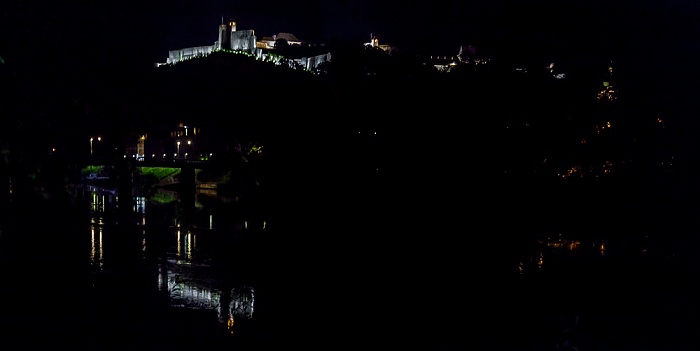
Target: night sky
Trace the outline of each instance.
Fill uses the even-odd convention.
[[[42,83],[28,81],[40,77],[59,85],[67,79],[95,80],[106,74],[135,75],[152,70],[155,63],[166,61],[169,50],[214,44],[217,37],[216,29],[223,19],[236,19],[238,29],[253,29],[259,38],[286,31],[311,44],[366,43],[374,33],[381,43],[426,55],[457,55],[460,45],[474,45],[482,55],[502,61],[506,60],[542,66],[555,61],[573,64],[614,60],[617,74],[630,78],[626,85],[648,90],[664,104],[692,114],[695,98],[700,92],[696,82],[700,80],[700,45],[697,41],[700,33],[700,6],[691,1],[673,0],[662,2],[646,0],[576,0],[523,2],[513,0],[475,1],[435,0],[422,3],[384,0],[316,0],[295,2],[244,0],[234,1],[212,0],[89,1],[7,0],[0,5],[0,52],[5,70],[18,81],[39,88]],[[699,124],[689,117],[685,122],[694,127]]]
[[[79,52],[86,61],[146,66],[165,60],[168,50],[191,46],[212,45],[216,37],[216,27],[223,19],[236,19],[239,29],[254,29],[259,38],[287,31],[310,43],[329,43],[337,39],[366,43],[371,33],[380,37],[380,43],[419,50],[433,55],[456,55],[460,44],[472,44],[491,52],[524,53],[550,55],[573,55],[600,52],[606,55],[651,55],[654,59],[697,54],[696,36],[700,11],[692,1],[674,0],[662,2],[643,0],[584,1],[578,0],[524,2],[509,0],[474,0],[470,1],[440,0],[416,2],[358,0],[264,1],[251,0],[229,1],[218,0],[84,1],[7,0],[0,7],[0,55],[12,57],[12,52],[35,55],[29,45],[46,48],[52,54],[75,58]]]

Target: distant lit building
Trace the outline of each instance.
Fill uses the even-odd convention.
[[[364,46],[369,47],[381,49],[389,54],[392,54],[396,52],[397,48],[393,46],[383,44],[381,45],[380,46],[378,37],[372,34],[370,34],[370,41],[366,43],[364,43]]]
[[[436,68],[440,72],[450,72],[454,68],[460,66],[464,67],[469,66],[475,68],[478,66],[482,66],[487,65],[490,61],[489,59],[477,56],[477,51],[475,47],[470,45],[460,45],[458,54],[449,56],[446,55],[442,56],[429,56],[429,64]]]
[[[282,32],[276,35],[258,40],[253,29],[242,30],[238,30],[234,20],[221,24],[218,29],[218,38],[213,45],[198,46],[174,50],[169,51],[166,63],[155,63],[156,67],[168,64],[174,64],[186,60],[200,57],[204,57],[216,51],[233,51],[252,55],[259,59],[263,60],[272,59],[278,62],[283,62],[293,67],[299,67],[311,71],[315,69],[321,64],[330,60],[331,56],[329,52],[325,52],[320,54],[315,54],[317,50],[313,50],[314,54],[310,55],[304,55],[286,60],[280,60],[279,55],[269,55],[270,52],[276,49],[275,46],[278,40],[283,39],[291,46],[301,46],[304,42],[298,39],[294,34]]]
[[[256,47],[264,49],[274,49],[277,41],[283,39],[290,45],[301,45],[304,43],[293,34],[289,33],[281,33],[271,36],[264,36],[261,40],[256,42]]]
[[[153,127],[127,142],[124,148],[124,158],[130,158],[142,161],[170,161],[175,160],[198,161],[209,161],[215,159],[221,160],[235,158],[245,153],[262,153],[261,146],[250,144],[242,144],[241,140],[230,136],[227,132],[219,128],[208,126],[202,127],[181,122],[174,125],[162,125]]]
[[[617,97],[618,91],[614,88],[613,84],[613,66],[611,61],[608,67],[608,72],[604,79],[602,83],[602,88],[597,94],[597,98],[598,100],[611,102],[617,100],[618,95]]]
[[[448,72],[454,67],[458,64],[459,60],[456,56],[431,56],[430,59],[431,64],[440,72]]]

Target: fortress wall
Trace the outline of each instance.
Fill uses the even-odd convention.
[[[254,53],[256,46],[256,38],[252,29],[248,29],[250,30],[246,30],[231,32],[231,50],[238,50],[247,52]]]
[[[314,69],[319,65],[324,62],[330,61],[331,57],[331,53],[325,53],[327,54],[318,55],[310,57],[305,57],[298,60],[296,61],[308,70],[312,70]]]
[[[167,63],[175,63],[179,61],[187,59],[198,56],[204,56],[209,54],[214,51],[215,45],[205,46],[193,47],[176,50],[170,50],[168,56]]]

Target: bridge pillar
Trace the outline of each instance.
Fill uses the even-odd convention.
[[[184,214],[186,218],[190,218],[194,214],[196,186],[196,178],[195,167],[190,167],[184,166],[181,168],[181,172],[179,176],[179,195],[182,203],[184,207]]]
[[[117,166],[118,184],[118,207],[123,211],[131,211],[134,204],[133,188],[134,184],[134,170],[135,168],[132,162],[128,159],[124,159],[119,162]]]
[[[184,166],[181,168],[181,172],[179,176],[179,183],[182,191],[187,192],[191,191],[194,192],[196,188],[196,175],[194,167],[188,167]]]

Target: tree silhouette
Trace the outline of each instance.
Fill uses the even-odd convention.
[[[275,51],[282,55],[284,55],[288,50],[290,46],[287,40],[283,38],[277,38],[275,41],[275,45],[274,47]]]

